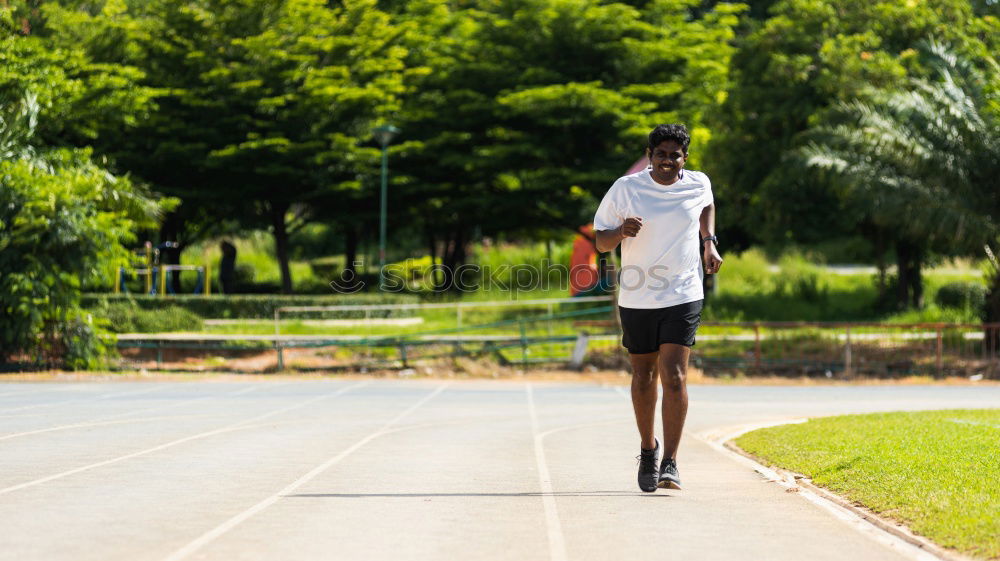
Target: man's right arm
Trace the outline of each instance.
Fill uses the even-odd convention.
[[[610,230],[599,230],[595,232],[596,240],[596,247],[599,252],[608,252],[612,251],[617,247],[619,243],[627,237],[635,237],[638,233],[642,226],[641,218],[635,217],[631,217],[626,219],[624,223],[617,228]]]

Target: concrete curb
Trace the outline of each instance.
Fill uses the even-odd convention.
[[[785,487],[787,492],[795,492],[807,500],[824,508],[862,532],[914,559],[924,561],[977,561],[972,558],[938,545],[925,538],[914,533],[904,525],[881,516],[867,508],[816,485],[805,475],[780,468],[766,467],[760,459],[738,447],[733,440],[746,433],[763,428],[805,422],[806,418],[794,418],[763,423],[724,428],[695,436],[722,453],[751,467],[766,479]]]

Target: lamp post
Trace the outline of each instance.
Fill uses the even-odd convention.
[[[379,256],[379,290],[383,287],[385,261],[385,252],[387,213],[387,192],[388,168],[387,147],[400,130],[392,125],[387,124],[374,128],[373,133],[374,138],[381,146],[381,188],[380,211]]]

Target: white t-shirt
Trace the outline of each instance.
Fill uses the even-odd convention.
[[[622,242],[622,268],[619,281],[619,306],[645,309],[669,307],[703,299],[700,234],[699,223],[703,208],[714,203],[710,180],[707,175],[699,171],[684,170],[678,181],[670,185],[663,185],[654,181],[648,169],[620,178],[614,183],[601,202],[594,219],[594,230],[615,230],[629,217],[642,217],[642,227],[636,237],[627,237]]]

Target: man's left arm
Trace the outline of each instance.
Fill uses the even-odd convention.
[[[703,208],[700,218],[700,238],[702,246],[705,269],[706,274],[714,274],[718,272],[723,261],[716,247],[717,240],[715,238],[715,208],[713,203]]]

